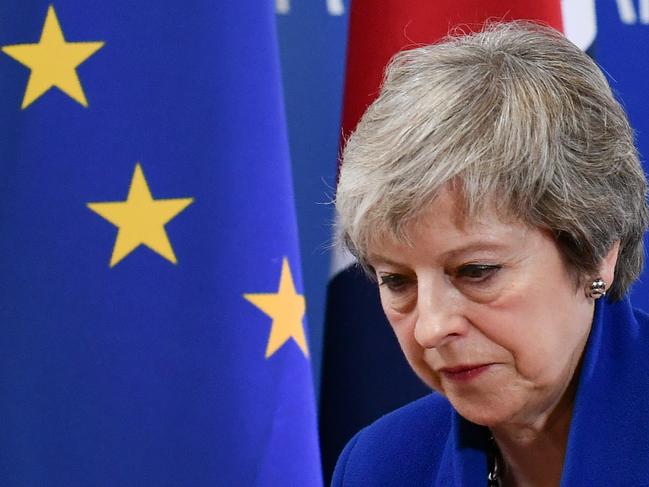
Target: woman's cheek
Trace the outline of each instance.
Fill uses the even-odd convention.
[[[426,350],[416,341],[414,333],[414,325],[402,322],[392,326],[396,335],[403,353],[410,366],[418,377],[427,385],[433,389],[442,392],[440,379],[426,359],[426,354],[435,353],[433,350]]]

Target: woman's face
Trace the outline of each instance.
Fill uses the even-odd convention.
[[[553,411],[568,388],[580,360],[590,330],[594,307],[593,302],[568,272],[552,236],[544,231],[521,224],[503,221],[494,214],[486,213],[477,221],[462,222],[458,217],[453,197],[444,191],[420,220],[410,227],[411,245],[382,241],[370,246],[369,261],[378,276],[382,305],[409,363],[423,381],[446,396],[458,412],[470,421],[488,426],[511,424],[534,424]],[[609,259],[602,264],[602,276],[610,285],[615,258],[609,268]]]

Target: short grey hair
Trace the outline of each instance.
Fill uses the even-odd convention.
[[[344,148],[336,201],[343,238],[350,250],[367,266],[368,244],[380,235],[408,243],[407,226],[422,214],[445,186],[452,185],[461,196],[463,214],[469,218],[490,207],[532,226],[551,231],[568,266],[580,283],[596,276],[598,266],[616,241],[620,240],[620,252],[609,298],[620,299],[641,271],[643,262],[643,235],[647,225],[646,180],[634,145],[633,134],[625,114],[596,63],[556,30],[528,22],[492,23],[479,33],[448,37],[439,43],[401,52],[389,63],[378,99],[366,111]]]

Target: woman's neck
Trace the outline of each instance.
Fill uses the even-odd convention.
[[[531,425],[509,424],[492,428],[492,432],[505,464],[502,470],[503,485],[509,487],[558,487],[560,483],[572,413],[572,409],[575,393],[575,386],[570,386],[559,403],[550,414]]]

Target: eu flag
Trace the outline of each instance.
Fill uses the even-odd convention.
[[[101,2],[16,0],[0,3],[0,477],[1,486],[230,486],[321,485],[312,381],[305,328],[300,269],[272,2],[199,0],[146,2],[115,0]]]

